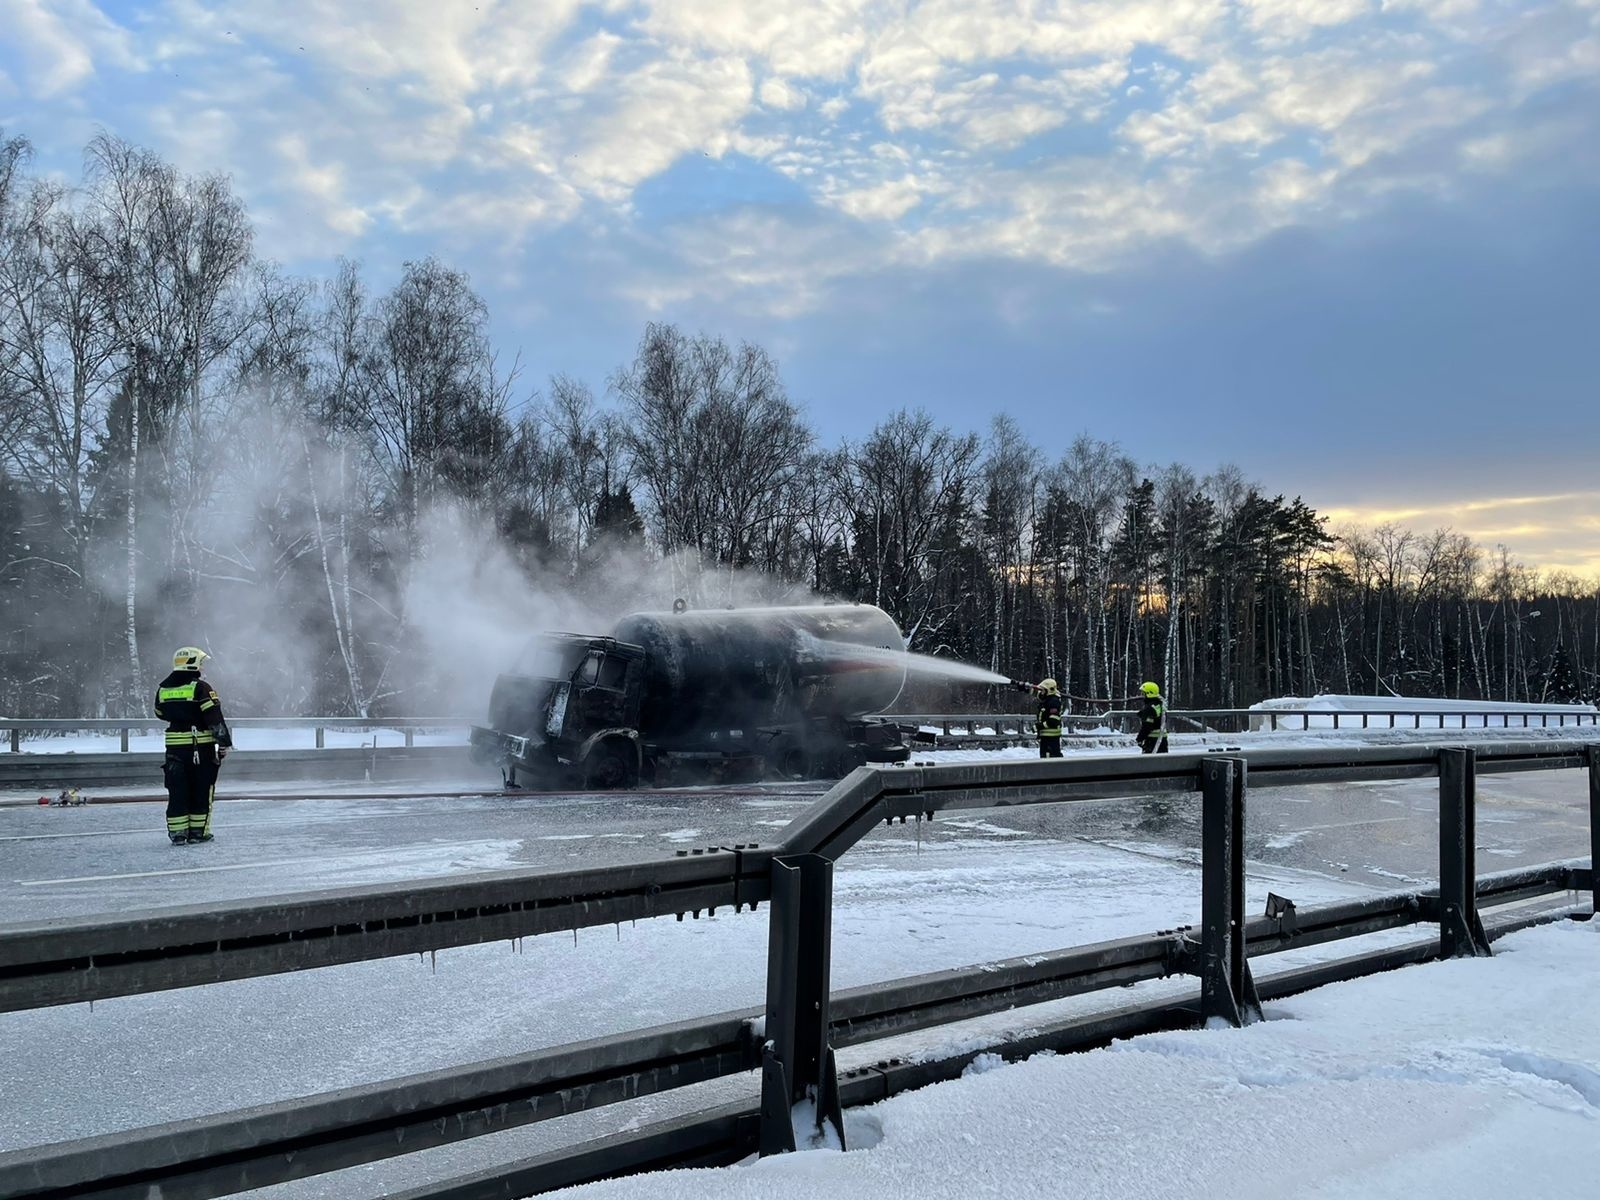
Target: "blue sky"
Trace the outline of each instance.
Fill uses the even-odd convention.
[[[983,431],[995,412],[1016,414],[1052,456],[1081,431],[1117,441],[1141,463],[1181,461],[1202,472],[1231,460],[1268,490],[1300,495],[1338,520],[1396,519],[1424,530],[1447,524],[1537,564],[1600,573],[1600,400],[1596,386],[1600,234],[1600,0],[1092,0],[1082,3],[873,0],[567,0],[407,3],[0,0],[0,125],[35,142],[41,168],[75,180],[82,146],[99,127],[153,147],[186,169],[229,171],[258,225],[260,251],[296,271],[324,274],[339,253],[361,258],[380,287],[406,258],[432,253],[469,271],[494,310],[497,341],[522,352],[531,384],[559,370],[602,386],[651,318],[767,345],[826,440],[861,436],[893,408],[922,405],[955,426]]]

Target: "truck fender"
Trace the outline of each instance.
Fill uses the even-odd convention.
[[[580,769],[584,767],[595,749],[605,743],[627,742],[632,754],[633,777],[636,781],[640,777],[642,769],[642,754],[637,730],[621,727],[600,730],[591,735],[580,744],[575,760]]]

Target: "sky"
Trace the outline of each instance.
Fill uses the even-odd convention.
[[[825,441],[861,437],[896,408],[923,407],[954,427],[984,432],[994,414],[1012,413],[1052,459],[1080,432],[1116,441],[1141,464],[1238,465],[1268,492],[1300,495],[1338,523],[1392,520],[1424,530],[1448,526],[1539,566],[1600,574],[1600,410],[1594,352],[1600,246],[1600,0],[1010,0],[765,0],[471,0],[351,5],[329,0],[0,0],[0,127],[34,141],[39,169],[76,180],[84,144],[101,128],[156,149],[188,171],[226,170],[251,209],[261,252],[294,271],[326,275],[338,254],[359,258],[380,287],[427,253],[467,271],[492,307],[496,344],[523,357],[529,387],[563,371],[601,390],[652,319],[767,346]]]

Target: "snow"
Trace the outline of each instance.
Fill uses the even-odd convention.
[[[760,1008],[766,985],[768,915],[719,909],[714,918],[645,921],[442,951],[424,961],[406,956],[174,992],[5,1014],[0,1071],[0,1151],[279,1100],[743,1007]],[[1192,923],[1199,915],[1199,879],[1192,867],[1177,861],[1012,828],[1027,813],[995,813],[984,824],[1026,836],[999,837],[980,829],[917,829],[881,828],[840,862],[835,878],[831,985],[839,989]],[[861,1053],[936,1056],[992,1044],[1019,1026],[1104,1002],[1092,995],[991,1018],[983,1033],[966,1026],[928,1030],[896,1045],[853,1048],[840,1057],[848,1068]],[[23,891],[66,912],[79,894],[138,908],[129,887],[171,887],[166,904],[204,895],[226,899],[228,882],[259,873],[224,871],[209,875],[29,887]],[[1310,905],[1370,893],[1342,877],[1252,863],[1246,880],[1249,911],[1260,911],[1269,890]],[[273,869],[273,893],[336,881],[360,881],[383,873],[383,855],[323,850],[326,863]],[[389,878],[451,869],[447,842],[430,861],[420,841],[393,848]],[[293,815],[336,838],[355,825],[329,805],[307,802]],[[176,1018],[205,1054],[150,1059]],[[590,1137],[614,1130],[623,1116],[603,1110],[573,1120]],[[457,870],[498,866],[503,846],[491,839]],[[521,1152],[535,1152],[556,1130],[537,1127],[511,1136]],[[462,1170],[481,1165],[485,1147],[467,1144],[449,1154]],[[310,1180],[299,1195],[373,1194]],[[65,815],[122,821],[138,814],[92,807]],[[522,808],[531,831],[541,831],[552,810]],[[1077,806],[1061,818],[1085,821],[1110,806]],[[109,874],[107,867],[61,869],[71,878]],[[159,847],[153,865],[168,870],[171,856]],[[241,847],[246,835],[236,830],[222,848]],[[475,831],[484,823],[468,808],[461,813]]]
[[[758,1009],[766,990],[768,915],[719,909],[715,917],[640,922],[155,994],[6,1015],[0,1031],[0,1151],[270,1102],[735,1009]],[[158,806],[2,810],[0,907],[19,920],[258,896],[369,879],[416,878],[500,866],[583,866],[638,859],[637,839],[656,851],[748,840],[757,821],[801,813],[811,793],[708,792],[450,799],[227,802],[209,858],[179,863],[161,841]],[[1192,923],[1199,911],[1196,806],[1186,800],[1146,799],[970,812],[876,831],[840,861],[835,877],[832,984],[839,989]],[[1306,905],[1394,890],[1393,878],[1426,875],[1437,861],[1435,781],[1261,789],[1248,808],[1247,912],[1259,913],[1270,890]],[[795,1163],[727,1173],[834,1199],[870,1193],[879,1180],[836,1175],[813,1164],[861,1161],[875,1138],[887,1138],[883,1170],[907,1173],[909,1195],[1001,1194],[1008,1185],[1003,1123],[919,1116],[931,1095],[849,1114],[849,1152],[794,1156]],[[714,1104],[754,1098],[754,1077],[741,1077],[273,1188],[270,1200],[380,1195]],[[1513,849],[1518,862],[1542,862],[1583,852],[1586,781],[1581,772],[1541,772],[1480,778],[1480,854]],[[1193,987],[1174,978],[1064,1000],[840,1051],[842,1070],[891,1056],[920,1061],[989,1050],[1034,1025]],[[968,1081],[1023,1080],[1018,1108],[1062,1131],[1110,1120],[1144,1137],[1161,1112],[1142,1120],[1136,1079],[1125,1095],[1092,1076],[1036,1088],[1029,1074],[1051,1060],[1009,1067],[985,1058]],[[1122,1178],[1079,1145],[1063,1158],[1055,1192],[1023,1177],[1012,1194],[1200,1195],[1147,1182],[1157,1168]],[[1581,1080],[1597,1059],[1575,1038],[1531,1040],[1520,1011],[1496,1044]],[[895,1157],[926,1154],[915,1138],[974,1138],[940,1191]],[[1297,1084],[1283,1083],[1270,1117],[1246,1110],[1278,1139],[1320,1137],[1297,1116]],[[1256,1086],[1212,1063],[1205,1087],[1184,1096],[1183,1106]],[[1272,957],[1273,969],[1363,948],[1339,943]],[[177,1022],[202,1053],[152,1055]],[[1163,1131],[1156,1146],[1126,1145],[1125,1157],[1203,1152],[1167,1150]],[[1527,1013],[1559,1012],[1556,1000],[1530,990]],[[1304,1070],[1317,1056],[1294,1046],[1279,1065]],[[1268,1196],[1273,1175],[1253,1193],[1240,1166],[1232,1190]],[[1594,986],[1588,979],[1564,1011],[1584,1011]],[[1255,847],[1294,834],[1294,849],[1276,854]],[[1231,1047],[1254,1031],[1203,1034]],[[689,1195],[673,1175],[653,1195]],[[1097,1087],[1122,1115],[1094,1111]],[[1193,1122],[1182,1112],[1164,1118],[1181,1135]],[[1428,936],[1425,926],[1378,937]]]
[[[1600,984],[1600,921],[1541,926],[1497,941],[1495,957],[1433,963],[1330,986],[1266,1006],[1267,1020],[1240,1030],[1224,1028],[1148,1035],[1082,1054],[1037,1056],[1013,1065],[979,1057],[961,1078],[845,1114],[848,1151],[811,1150],[720,1169],[682,1170],[597,1183],[553,1194],[590,1200],[763,1200],[792,1197],[942,1200],[971,1197],[1317,1197],[1329,1200],[1409,1200],[1422,1195],[1458,1199],[1582,1194],[1600,1169],[1600,1025],[1591,1019],[1591,999]]]

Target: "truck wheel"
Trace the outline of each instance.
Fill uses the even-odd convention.
[[[861,751],[853,747],[847,746],[839,751],[835,759],[835,772],[838,778],[842,779],[858,767],[864,765],[865,759]]]
[[[802,745],[796,742],[790,742],[780,745],[770,759],[774,773],[785,778],[804,778],[808,776],[811,766],[810,756]]]
[[[633,756],[623,747],[618,745],[602,745],[591,753],[585,765],[585,786],[591,790],[612,790],[632,787],[636,782],[636,769]]]

